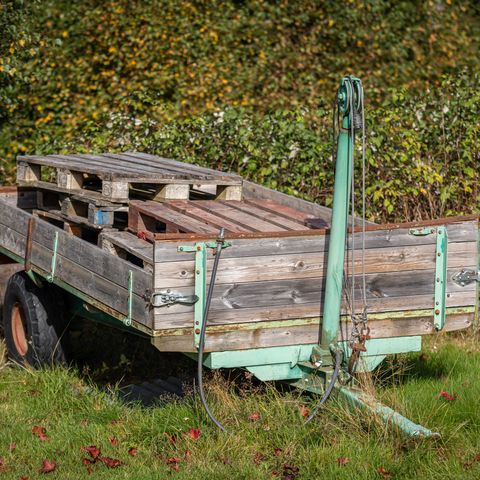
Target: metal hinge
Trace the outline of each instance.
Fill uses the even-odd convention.
[[[192,305],[196,303],[200,298],[196,295],[185,295],[177,292],[173,292],[169,289],[165,290],[156,292],[151,295],[150,302],[153,307],[161,307],[176,304]]]
[[[472,270],[462,269],[461,271],[455,274],[452,278],[454,282],[463,287],[474,282],[480,282],[480,270],[476,271]]]

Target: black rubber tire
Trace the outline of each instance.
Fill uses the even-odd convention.
[[[45,283],[40,289],[24,272],[19,272],[10,277],[6,290],[3,307],[3,329],[9,358],[22,365],[29,364],[36,367],[66,363],[65,332],[66,326],[61,289]],[[18,315],[20,311],[21,315],[25,340],[23,348],[19,348],[18,331],[15,331],[14,317]]]

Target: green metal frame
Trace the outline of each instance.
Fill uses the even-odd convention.
[[[208,248],[215,250],[217,247],[217,242],[212,241],[208,242],[198,242],[193,245],[185,245],[177,247],[178,252],[195,252],[195,294],[198,299],[194,306],[194,344],[197,349],[200,341],[200,334],[202,327],[204,317],[206,298],[206,293],[207,289],[206,285]],[[222,248],[226,248],[231,246],[233,242],[227,241],[223,241]]]

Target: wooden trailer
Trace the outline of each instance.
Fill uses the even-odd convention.
[[[240,350],[267,347],[314,344],[318,341],[323,299],[330,216],[329,209],[251,183],[236,175],[222,173],[145,154],[127,153],[123,154],[18,157],[18,188],[3,189],[0,205],[0,249],[5,256],[59,285],[83,300],[86,307],[101,311],[124,324],[151,336],[155,346],[162,351],[195,352],[194,332],[198,314],[195,304],[183,300],[201,292],[212,263],[213,250],[206,247],[206,271],[198,273],[197,252],[187,248],[215,240],[219,228],[224,227],[231,246],[223,251],[212,302],[206,340],[206,351]],[[417,223],[380,225],[369,224],[366,229],[365,265],[370,333],[372,339],[419,336],[435,332],[435,316],[444,315],[443,331],[466,329],[475,321],[478,295],[476,281],[462,285],[457,279],[462,271],[478,271],[478,217],[456,217]],[[445,230],[448,246],[443,264],[437,264],[440,229]],[[348,340],[351,326],[345,304],[340,339]],[[439,278],[445,284],[444,301],[434,288]],[[361,254],[356,254],[356,272],[360,272]],[[355,245],[359,250],[361,233],[357,232]],[[346,273],[352,267],[346,260]],[[8,264],[3,256],[3,270]]]
[[[198,354],[198,363],[212,368],[245,367],[260,379],[289,381],[293,386],[321,393],[332,374],[333,363],[321,364],[331,354],[321,342],[332,210],[261,186],[233,175],[146,154],[128,152],[120,154],[27,156],[18,157],[17,186],[0,188],[0,292],[5,295],[3,328],[11,358],[20,362],[47,363],[65,358],[58,350],[66,320],[84,317],[148,337],[158,350]],[[389,354],[421,350],[422,335],[465,329],[478,321],[478,283],[479,249],[478,216],[439,219],[425,222],[365,226],[363,253],[361,228],[350,229],[346,246],[345,275],[352,282],[352,268],[358,287],[365,273],[368,326],[357,371],[371,371]],[[432,435],[430,431],[411,422],[352,387],[336,386],[349,401],[395,422],[409,434]],[[343,349],[344,358],[353,358],[351,303],[344,297],[334,350]],[[206,293],[215,255],[219,248],[222,252],[210,306],[206,308]],[[200,334],[206,309],[209,314],[205,338]],[[218,241],[219,229],[224,229],[225,237]],[[362,306],[356,305],[355,314],[361,314]],[[200,336],[206,340],[199,351]]]

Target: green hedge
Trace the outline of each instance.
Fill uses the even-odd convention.
[[[38,152],[105,151],[140,150],[214,168],[238,172],[247,178],[265,185],[327,205],[331,203],[334,167],[332,160],[331,111],[326,107],[314,111],[278,111],[269,115],[252,113],[243,108],[229,108],[187,119],[178,119],[163,123],[156,122],[144,114],[111,114],[102,121],[85,125],[81,135],[70,141],[57,137],[38,148]],[[408,97],[405,91],[390,91],[389,101],[378,107],[367,109],[367,197],[369,218],[376,221],[394,221],[432,218],[449,215],[480,212],[480,121],[480,77],[465,76],[443,82],[440,87],[415,98]],[[356,167],[357,189],[360,193],[361,175],[361,152],[358,144]]]
[[[144,150],[193,162],[237,171],[256,181],[324,203],[330,203],[332,183],[330,100],[342,75],[349,69],[364,79],[369,108],[367,114],[369,131],[367,180],[370,218],[377,220],[400,220],[478,211],[478,112],[480,13],[477,1],[414,1],[372,0],[361,2],[234,1],[210,2],[155,0],[129,1],[5,0],[0,6],[0,182],[12,182],[15,155],[22,153],[92,150]]]

